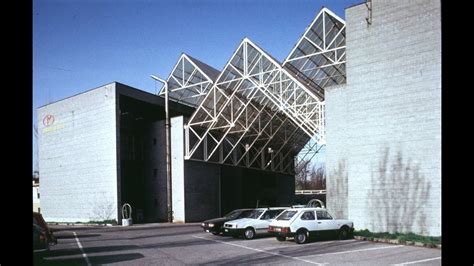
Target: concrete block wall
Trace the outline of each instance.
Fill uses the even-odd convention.
[[[116,99],[115,82],[107,85],[82,93],[48,105],[38,108],[39,150],[39,168],[41,175],[41,210],[46,221],[70,222],[94,220],[101,220],[110,213],[110,218],[118,220],[117,213],[117,176],[116,133]],[[42,120],[48,115],[54,116],[54,122],[48,126]]]
[[[210,218],[219,217],[220,201],[220,185],[221,165],[188,160],[184,161],[184,193],[185,197],[184,201],[185,211],[185,222],[200,222]],[[172,188],[175,190],[179,188]]]
[[[275,178],[277,178],[277,201],[276,205],[283,206],[288,206],[294,202],[295,198],[295,178],[293,175],[281,174],[275,174]]]
[[[339,85],[325,89],[326,115],[326,143],[327,147],[326,164],[326,171],[327,175],[326,184],[327,201],[326,205],[330,208],[329,210],[334,217],[341,218],[348,218],[348,171],[349,155],[348,151],[349,143],[346,141],[348,137],[346,129],[349,121],[347,120],[349,116],[347,102],[347,89],[345,85]]]
[[[167,221],[167,198],[166,159],[165,148],[166,142],[164,129],[165,125],[164,121],[157,121],[151,124],[146,139],[149,144],[144,146],[147,150],[146,158],[149,158],[145,163],[146,178],[145,195],[145,210],[147,219],[146,222],[160,222]]]
[[[40,196],[39,187],[35,186],[33,188],[33,211],[36,212],[41,212],[40,200]]]
[[[412,232],[428,235],[441,235],[441,31],[440,2],[432,0],[408,1],[387,1],[373,0],[372,24],[368,26],[365,19],[369,12],[364,4],[346,9],[347,77],[347,86],[327,91],[327,138],[328,208],[333,209],[353,220],[357,229],[366,228],[373,231]],[[347,170],[347,183],[336,174],[340,164]],[[347,200],[343,197],[336,200],[332,197],[336,192],[347,190]],[[337,190],[334,186],[342,181],[342,188]]]
[[[185,201],[185,194],[184,161],[184,133],[183,129],[184,125],[184,118],[185,117],[181,116],[171,118],[171,144],[172,185],[172,197],[173,219],[174,222],[186,222]]]

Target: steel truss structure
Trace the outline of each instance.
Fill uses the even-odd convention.
[[[324,120],[325,114],[324,87],[345,82],[345,22],[324,7],[312,22],[284,62],[280,64],[262,49],[245,37],[219,75],[217,70],[183,53],[168,78],[169,96],[175,100],[192,106],[197,109],[184,126],[185,134],[185,160],[197,160],[292,174],[295,169],[295,162],[311,158],[324,144]],[[306,154],[299,154],[302,150]]]
[[[220,72],[206,64],[183,53],[180,57],[173,69],[167,80],[169,92],[169,97],[176,102],[196,107],[202,102],[202,100],[210,89]],[[164,86],[158,95],[165,95]]]
[[[298,76],[304,79],[304,83],[316,93],[320,97],[324,100],[324,88],[334,85],[341,84],[346,82],[346,72],[345,68],[346,58],[345,29],[345,22],[331,11],[323,7],[316,17],[307,28],[284,62],[283,66],[297,73]]]

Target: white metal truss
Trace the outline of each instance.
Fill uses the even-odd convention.
[[[324,104],[312,91],[307,88],[291,73],[261,49],[245,37],[206,96],[201,102],[185,127],[185,159],[194,159],[282,172],[292,172],[294,168],[294,157],[312,137],[317,143],[323,137],[324,127]]]
[[[295,169],[299,169],[300,165],[305,163],[307,161],[311,161],[322,148],[325,144],[324,142],[317,142],[313,140],[315,139],[310,139],[301,150],[297,156],[295,156]]]
[[[327,8],[322,8],[315,18],[306,29],[304,33],[285,60],[283,66],[293,72],[309,88],[322,99],[324,99],[324,88],[338,84],[346,83],[346,66],[345,22]],[[313,158],[325,144],[323,136],[322,141],[316,142],[312,139],[310,140],[295,158],[296,169],[302,163]]]
[[[296,164],[313,157],[325,143],[325,115],[324,88],[332,85],[344,83],[346,79],[345,66],[345,22],[328,9],[323,8],[311,23],[283,63],[279,63],[247,38],[243,40],[220,74],[217,70],[185,54],[181,56],[167,80],[170,98],[176,101],[195,107],[195,111],[185,126],[185,160],[198,160],[293,174]],[[164,94],[163,88],[160,94]]]
[[[303,79],[305,84],[310,88],[322,99],[324,99],[324,88],[330,86],[346,82],[346,69],[345,65],[346,61],[345,26],[345,22],[331,11],[323,7],[316,17],[307,28],[282,65],[295,73],[299,78]]]
[[[218,71],[207,65],[185,54],[182,54],[173,69],[167,80],[169,92],[169,97],[173,100],[177,102],[195,107],[199,104],[210,89],[219,73]],[[159,95],[164,95],[165,86],[163,86],[160,91]]]

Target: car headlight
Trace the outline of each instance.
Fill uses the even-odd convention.
[[[209,223],[208,226],[210,227],[214,227],[214,224],[213,223]]]

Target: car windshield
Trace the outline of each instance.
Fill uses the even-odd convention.
[[[247,217],[243,217],[243,218],[247,218],[258,219],[259,217],[263,212],[263,210],[254,210],[250,212]]]
[[[294,210],[289,210],[291,211],[285,211],[280,214],[276,219],[277,220],[289,220],[298,212]]]

